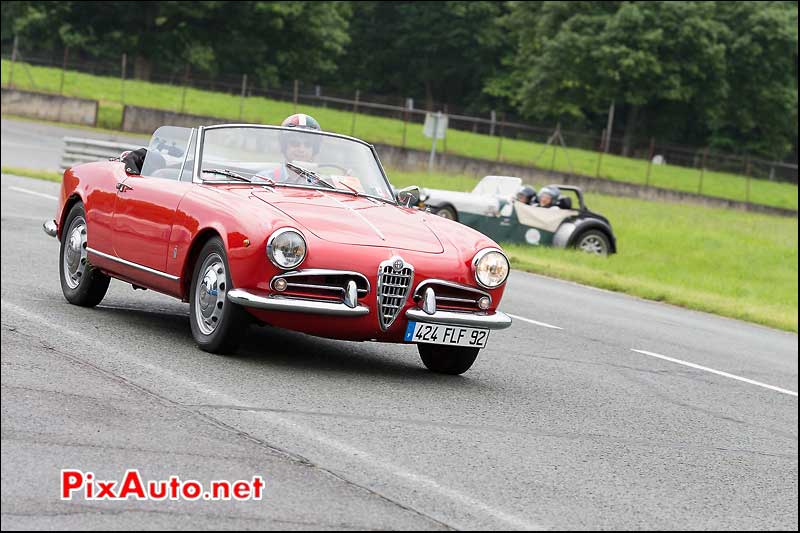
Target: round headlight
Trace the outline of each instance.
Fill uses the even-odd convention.
[[[281,269],[292,269],[298,266],[305,259],[307,248],[306,243],[301,233],[293,228],[283,228],[274,232],[269,239],[267,245],[267,255],[271,262]]]
[[[482,250],[476,254],[473,263],[476,281],[482,286],[486,288],[495,288],[501,285],[506,281],[510,268],[509,263],[505,255],[500,250],[491,248]]]

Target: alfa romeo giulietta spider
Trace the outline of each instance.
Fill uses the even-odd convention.
[[[498,309],[510,269],[506,255],[494,241],[471,228],[418,209],[419,189],[407,188],[395,194],[373,146],[348,136],[296,128],[234,124],[189,128],[163,126],[154,133],[148,147],[111,160],[77,165],[65,170],[55,219],[45,222],[44,231],[60,240],[60,282],[66,301],[79,306],[95,306],[104,298],[111,278],[188,301],[191,334],[201,349],[215,353],[233,353],[253,321],[332,339],[416,344],[422,361],[432,371],[453,374],[466,372],[487,343],[490,331],[508,327],[512,320]]]

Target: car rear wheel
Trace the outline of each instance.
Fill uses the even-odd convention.
[[[418,350],[423,364],[430,370],[434,372],[446,374],[457,375],[462,374],[470,368],[476,359],[480,349],[456,346],[449,346],[430,344],[418,344]]]
[[[232,288],[230,271],[223,242],[219,237],[214,237],[207,242],[201,250],[194,268],[190,293],[190,324],[193,337],[202,350],[219,354],[234,353],[239,346],[249,321],[245,311],[239,306],[227,300],[226,295]]]
[[[64,223],[65,228],[61,235],[59,268],[62,291],[67,301],[72,304],[87,307],[93,307],[99,304],[105,296],[110,282],[110,278],[92,266],[88,260],[88,232],[84,204],[78,203],[71,208]]]
[[[610,243],[608,237],[602,232],[598,230],[588,230],[580,235],[576,241],[576,248],[577,248],[586,252],[602,256],[607,256],[610,250]]]
[[[457,214],[454,208],[449,206],[445,206],[438,209],[433,213],[435,214],[449,220],[457,220]]]

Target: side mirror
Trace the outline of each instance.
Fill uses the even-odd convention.
[[[418,186],[410,186],[402,189],[396,192],[396,198],[399,203],[407,207],[416,206],[420,203],[420,190]]]

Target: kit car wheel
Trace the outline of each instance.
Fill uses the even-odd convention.
[[[227,300],[226,295],[232,288],[230,272],[223,242],[219,237],[214,237],[207,242],[201,250],[194,268],[190,293],[190,324],[193,337],[202,350],[219,354],[234,353],[238,347],[249,323],[246,313],[241,307]]]
[[[77,203],[71,209],[64,223],[64,230],[61,237],[59,269],[62,291],[67,301],[72,304],[87,307],[93,307],[100,303],[106,294],[110,282],[110,278],[92,266],[88,260],[88,252],[87,227],[85,211],[83,204]]]
[[[454,375],[458,375],[467,371],[472,365],[476,359],[480,349],[456,346],[450,346],[430,344],[418,344],[418,350],[422,361],[427,368],[434,372]]]
[[[598,230],[588,230],[579,236],[576,242],[576,248],[577,248],[588,253],[604,256],[608,255],[610,248],[610,244],[607,236],[602,232]]]
[[[457,214],[454,208],[449,206],[445,206],[436,210],[435,214],[449,220],[457,220]]]

